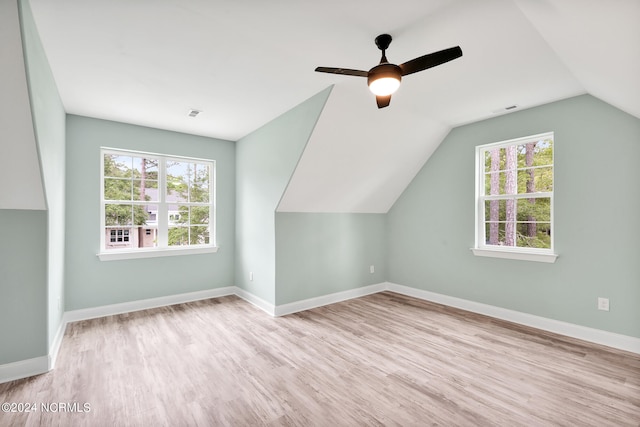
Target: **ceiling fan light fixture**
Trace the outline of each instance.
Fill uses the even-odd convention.
[[[396,65],[387,63],[383,63],[371,69],[368,75],[368,84],[371,92],[378,96],[387,96],[396,92],[400,85],[402,73],[400,68]]]
[[[396,92],[400,85],[400,80],[394,77],[382,77],[377,79],[370,82],[369,85],[371,92],[378,96],[387,96],[392,94]]]

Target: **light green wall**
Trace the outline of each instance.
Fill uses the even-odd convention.
[[[64,130],[65,114],[35,27],[28,2],[17,1],[2,4],[3,41],[9,44],[1,56],[11,65],[1,79],[5,96],[0,103],[3,114],[0,136],[7,157],[3,169],[11,171],[16,162],[22,168],[19,174],[14,172],[4,181],[19,193],[17,198],[11,191],[0,197],[1,205],[21,205],[22,194],[27,201],[32,190],[38,193],[43,190],[46,202],[34,204],[38,210],[27,210],[11,207],[0,210],[0,325],[4,326],[0,332],[0,365],[21,360],[45,356],[60,324],[61,316],[57,301],[62,294],[64,283]],[[34,164],[38,181],[23,187],[31,178]],[[27,158],[21,155],[25,153],[34,153]]]
[[[329,87],[245,137],[236,143],[237,168],[236,173],[236,269],[235,284],[256,296],[271,304],[275,304],[275,211],[317,121],[331,90]],[[248,279],[250,271],[254,274],[252,282]]]
[[[234,142],[220,140],[77,116],[67,115],[66,193],[67,197],[66,280],[66,310],[72,310],[203,290],[234,285],[234,261],[235,157]],[[100,146],[211,159],[216,160],[216,221],[218,253],[101,262],[96,255],[99,251],[100,229]]]
[[[47,312],[48,342],[50,346],[60,326],[64,308],[61,304],[64,300],[65,208],[65,123],[66,115],[46,56],[39,37],[28,1],[20,1],[21,11],[23,40],[32,113],[42,172],[47,208]]]
[[[640,338],[640,230],[637,225],[640,202],[635,174],[640,153],[640,120],[629,115],[589,95],[584,95],[453,129],[388,214],[389,250],[388,265],[391,282],[540,316]],[[474,245],[474,150],[476,145],[540,133],[555,131],[555,245],[559,257],[554,264],[476,257],[468,250]],[[596,310],[597,296],[610,298],[611,312]]]
[[[0,326],[0,365],[27,359],[43,356],[47,354],[46,317],[46,219],[46,212],[38,210],[0,210]]]
[[[384,282],[386,278],[386,214],[323,213],[276,213],[276,305],[284,304]],[[373,264],[375,272],[371,275],[370,268]]]

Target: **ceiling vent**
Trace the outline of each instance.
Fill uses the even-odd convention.
[[[199,116],[197,115],[201,113],[201,111],[193,109],[190,109],[189,112],[188,116],[190,117],[194,117]]]
[[[498,114],[503,113],[506,111],[510,111],[514,110],[518,108],[518,107],[519,106],[514,104],[497,110],[492,111],[492,114]]]

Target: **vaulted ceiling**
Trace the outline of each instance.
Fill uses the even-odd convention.
[[[326,1],[296,0],[164,0],[160,1],[100,0],[31,0],[33,12],[65,109],[70,113],[236,141],[330,85],[335,85],[279,209],[287,211],[386,212],[452,127],[507,113],[505,108],[516,104],[518,110],[585,93],[589,93],[633,115],[640,118],[640,2],[636,0],[402,0],[392,2],[377,0]],[[367,70],[378,63],[380,55],[373,38],[387,32],[394,38],[386,55],[391,62],[401,63],[418,56],[459,44],[464,57],[438,67],[405,77],[389,108],[378,110],[363,78],[314,73],[315,66],[343,67]],[[196,118],[188,117],[190,108],[203,111]]]

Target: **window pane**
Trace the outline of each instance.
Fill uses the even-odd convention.
[[[490,201],[485,201],[485,222],[486,226],[485,235],[485,244],[498,245],[501,240],[500,235],[504,241],[504,223],[499,224],[500,221],[504,222],[506,215],[506,200],[494,200]]]
[[[177,224],[184,224],[188,225],[190,216],[189,215],[189,207],[184,205],[179,205],[177,211],[169,211],[169,216],[170,222]]]
[[[157,181],[151,180],[147,180],[133,179],[133,200],[158,201]]]
[[[190,229],[190,242],[192,245],[199,244],[209,244],[209,226],[191,226]]]
[[[490,245],[504,245],[505,237],[505,222],[496,222],[494,223],[485,223],[485,244]]]
[[[139,226],[142,225],[146,225],[149,218],[149,213],[146,208],[145,206],[137,205],[133,205],[134,224]]]
[[[497,200],[485,201],[485,221],[489,222],[504,221],[510,220],[513,221],[516,219],[516,201],[512,199],[508,200]]]
[[[137,228],[138,236],[138,247],[144,248],[157,247],[157,228],[152,228],[140,227]]]
[[[190,225],[209,224],[209,219],[210,211],[209,206],[192,206],[190,210]]]
[[[190,184],[190,202],[203,203],[209,202],[209,185],[210,169],[209,165],[194,163],[193,166],[193,175]]]
[[[147,211],[145,206],[126,204],[107,204],[105,207],[105,225],[110,226],[117,225],[121,226],[126,225],[145,225],[150,214]]]
[[[104,196],[105,200],[131,200],[131,181],[127,179],[104,178]]]
[[[500,175],[499,172],[491,172],[485,174],[485,195],[494,195],[499,194],[499,179]]]
[[[518,193],[549,192],[553,191],[553,167],[543,167],[541,168],[529,168],[518,171]]]
[[[517,209],[518,209],[517,216],[518,221],[527,221],[550,222],[551,214],[551,198],[531,198],[529,199],[522,199],[518,200]]]
[[[131,156],[126,156],[111,154],[104,154],[104,177],[123,177],[130,178],[132,175],[132,162],[133,160]]]
[[[170,227],[168,231],[168,242],[169,246],[180,246],[189,244],[189,227]]]
[[[485,195],[493,195],[516,194],[518,189],[517,174],[517,170],[508,170],[510,171],[492,172],[485,174]]]
[[[167,196],[172,195],[174,196],[174,200],[183,201],[188,201],[189,177],[192,163],[187,162],[171,161],[167,161]]]
[[[543,248],[551,248],[551,228],[549,222],[530,222],[524,223],[520,222],[517,226],[518,231],[517,236],[517,246],[520,247]]]
[[[158,180],[158,160],[153,158],[133,157],[133,177],[138,179],[153,180]]]
[[[513,199],[495,200],[485,202],[485,243],[491,245],[495,245],[516,246],[515,224],[517,209],[517,201]]]
[[[553,165],[553,139],[547,139],[545,140],[539,141],[535,144],[534,153],[534,166],[542,166]]]
[[[121,226],[126,225],[131,225],[133,216],[132,212],[134,207],[130,204],[106,204],[105,207],[105,225],[110,226],[117,225]]]
[[[157,222],[158,222],[157,218],[158,210],[158,205],[148,205],[144,206],[144,208],[147,213],[146,225],[149,226],[157,226]]]
[[[485,160],[485,172],[497,171],[501,171],[505,170],[506,154],[505,148],[496,148],[485,151],[484,162]]]

